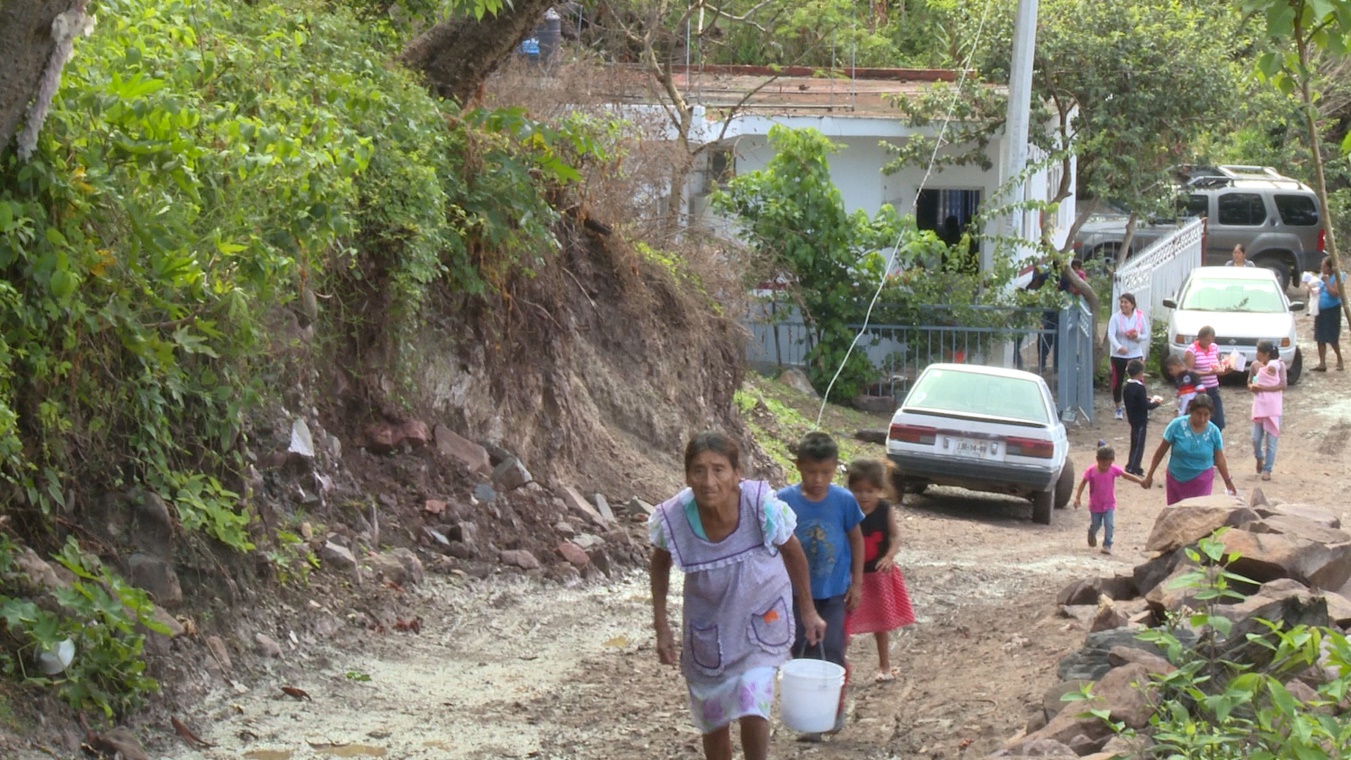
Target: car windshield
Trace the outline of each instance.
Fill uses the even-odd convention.
[[[904,405],[907,408],[974,416],[992,416],[1040,424],[1049,424],[1051,420],[1040,386],[1035,380],[1017,377],[1009,377],[957,370],[932,369],[923,375],[908,395]]]
[[[1205,279],[1192,282],[1185,292],[1179,308],[1186,310],[1261,313],[1282,313],[1286,311],[1286,305],[1274,281],[1234,279]]]

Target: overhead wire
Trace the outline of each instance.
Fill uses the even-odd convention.
[[[911,213],[915,213],[920,195],[931,177],[940,151],[944,145],[944,139],[951,122],[975,53],[978,48],[983,31],[990,14],[992,0],[986,0],[980,20],[965,59],[960,69],[948,108],[940,127],[923,177],[910,204]],[[904,237],[902,230],[891,248],[861,326],[822,396],[822,401],[814,426],[819,429],[832,390],[847,364],[856,346],[868,329],[873,311],[879,299]]]

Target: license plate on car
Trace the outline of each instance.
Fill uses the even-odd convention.
[[[943,446],[946,450],[954,455],[973,458],[1003,460],[1003,446],[997,441],[957,437],[945,437]]]

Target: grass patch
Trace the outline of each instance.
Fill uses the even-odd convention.
[[[820,401],[779,381],[748,371],[742,386],[735,394],[734,400],[753,438],[784,472],[788,483],[797,483],[792,447],[808,432],[819,429],[832,435],[840,446],[842,464],[863,457],[883,459],[886,453],[881,446],[856,440],[854,436],[858,430],[886,428],[891,415],[871,414],[835,404],[827,404],[818,429],[816,421],[820,408]],[[844,480],[841,474],[836,481],[843,486]]]

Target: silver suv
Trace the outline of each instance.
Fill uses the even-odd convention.
[[[1178,203],[1179,215],[1186,217],[1204,216],[1207,220],[1203,265],[1221,265],[1230,260],[1234,245],[1243,244],[1249,260],[1272,271],[1286,289],[1302,271],[1317,271],[1324,251],[1324,231],[1316,194],[1301,182],[1281,175],[1270,167],[1227,165],[1193,170],[1180,192]],[[1116,253],[1125,232],[1126,217],[1086,224],[1075,241],[1085,259]],[[1130,252],[1135,253],[1177,228],[1175,223],[1159,220],[1139,221]]]
[[[1273,270],[1282,286],[1286,287],[1304,271],[1318,271],[1324,252],[1324,232],[1317,196],[1309,187],[1268,167],[1238,166],[1219,166],[1213,175],[1195,177],[1188,181],[1185,216],[1203,216],[1207,219],[1203,265],[1221,265],[1230,260],[1234,245],[1243,244],[1248,258],[1258,266]]]

